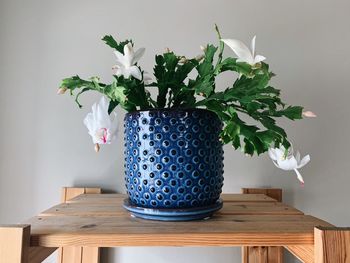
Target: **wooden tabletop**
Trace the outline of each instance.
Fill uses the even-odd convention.
[[[331,226],[328,223],[312,216],[305,215],[300,211],[277,201],[265,195],[257,194],[223,194],[224,207],[210,219],[187,222],[165,222],[145,220],[132,217],[122,206],[123,199],[127,197],[119,194],[83,194],[65,203],[55,206],[24,222],[31,225],[31,246],[53,247],[76,246],[110,247],[127,246],[277,246],[314,245],[314,226]]]

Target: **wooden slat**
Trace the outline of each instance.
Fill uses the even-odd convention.
[[[197,247],[209,246],[218,247],[247,246],[260,246],[264,245],[269,246],[308,245],[313,242],[313,235],[306,233],[276,233],[271,232],[267,234],[259,232],[257,233],[250,233],[236,232],[229,235],[225,233],[216,233],[215,237],[212,233],[196,233],[195,235],[187,233],[143,234],[115,234],[111,233],[101,234],[86,234],[82,233],[78,234],[70,233],[46,235],[34,235],[32,241],[32,245],[37,246],[51,247],[60,246],[75,246],[96,247],[153,246],[162,246]]]
[[[267,257],[269,261],[267,262],[270,263],[283,263],[283,247],[279,246],[280,247],[268,247],[268,257]]]
[[[80,195],[85,194],[100,194],[101,192],[101,188],[86,188],[68,187],[63,187],[62,190],[61,198],[61,202],[64,203]]]
[[[125,214],[125,210],[122,206],[123,199],[119,199],[112,202],[107,203],[103,204],[96,202],[93,203],[83,202],[70,203],[60,204],[49,209],[41,213],[40,216],[74,215],[79,216],[116,216]],[[302,212],[292,207],[276,202],[254,202],[224,202],[223,208],[216,214],[227,215],[274,215],[290,215],[303,214]]]
[[[242,252],[244,253],[243,256],[242,260],[244,260],[245,257],[248,260],[245,262],[258,263],[269,263],[268,258],[268,247],[256,246],[251,246],[249,247],[244,247],[247,249]]]
[[[302,262],[305,263],[314,263],[314,246],[312,245],[302,245],[304,246],[296,245],[293,245],[289,246],[284,247]]]
[[[283,247],[242,247],[242,263],[258,263],[262,262],[277,263],[283,263]],[[282,203],[282,189],[272,188],[274,189],[268,188],[242,188],[242,193],[247,195],[247,196],[255,194],[264,194],[269,197],[277,201]],[[302,214],[303,213],[293,208],[285,206],[286,213],[298,213]],[[278,203],[276,204],[282,204]]]
[[[30,239],[30,225],[5,225],[0,227],[0,262],[9,263],[28,263],[28,258]]]
[[[242,188],[242,193],[245,194],[263,194],[269,197],[274,199],[279,202],[282,202],[282,189],[276,188]]]
[[[276,246],[313,244],[313,226],[328,224],[312,216],[298,215],[217,215],[209,220],[205,220],[190,222],[163,222],[144,220],[130,217],[125,211],[124,215],[99,217],[83,216],[53,216],[35,217],[28,221],[32,226],[32,245],[49,247],[78,245],[83,246],[111,247],[116,246],[218,246],[263,245]]]
[[[121,204],[126,197],[127,199],[127,195],[121,194],[105,194],[101,195],[89,194],[82,194],[78,196],[66,201],[66,203],[84,203],[95,204],[93,203],[102,204],[107,204],[116,203]],[[276,202],[276,200],[263,194],[251,194],[247,195],[237,194],[222,194],[221,197],[225,202]]]
[[[315,227],[315,262],[320,263],[350,263],[350,228],[323,227]]]
[[[74,247],[65,247],[59,249],[58,256],[58,263],[99,263],[99,247],[92,248]],[[101,194],[101,188],[76,188],[64,187],[62,190],[62,197],[61,195],[62,206],[64,206],[67,201],[80,195],[85,194]]]

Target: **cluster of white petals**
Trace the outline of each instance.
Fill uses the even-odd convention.
[[[237,56],[238,57],[237,62],[244,62],[249,64],[253,66],[262,61],[266,59],[264,56],[255,54],[255,48],[256,36],[254,36],[251,42],[251,48],[249,49],[242,41],[234,39],[221,39],[224,43],[230,47]]]
[[[88,128],[88,132],[91,137],[94,144],[96,145],[95,150],[98,151],[100,144],[109,144],[115,139],[117,131],[118,125],[117,115],[114,111],[111,117],[108,113],[108,104],[107,99],[103,96],[100,100],[98,104],[93,104],[92,108],[92,112],[88,113],[84,120],[84,125]]]
[[[114,53],[117,59],[117,64],[112,68],[114,72],[115,75],[119,76],[123,76],[126,78],[130,78],[128,77],[132,76],[137,79],[141,80],[142,79],[142,75],[140,69],[135,65],[143,55],[145,51],[145,48],[142,48],[138,49],[135,53],[131,43],[129,43],[124,46],[124,54],[123,54],[118,51],[114,51]]]
[[[307,155],[301,159],[300,154],[301,153],[297,152],[295,157],[294,155],[292,147],[289,148],[286,155],[286,149],[282,146],[279,148],[270,148],[268,152],[269,155],[276,167],[277,167],[283,170],[289,171],[294,170],[296,174],[298,179],[301,183],[301,184],[305,184],[303,178],[298,170],[299,169],[306,165],[310,160],[310,156],[308,155]]]

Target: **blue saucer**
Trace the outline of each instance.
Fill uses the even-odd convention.
[[[210,217],[215,212],[222,208],[223,204],[222,199],[217,200],[215,204],[209,206],[192,208],[175,209],[153,208],[145,208],[137,206],[132,203],[129,198],[124,200],[123,207],[130,212],[134,216],[140,218],[151,220],[166,221],[183,221],[196,220]]]

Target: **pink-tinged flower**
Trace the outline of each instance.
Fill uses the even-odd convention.
[[[254,36],[251,42],[251,49],[248,48],[244,43],[239,40],[233,39],[221,39],[224,43],[230,47],[237,56],[238,57],[237,62],[244,62],[249,64],[253,66],[262,61],[266,59],[264,56],[258,55],[255,54],[255,48],[256,36]]]
[[[308,155],[307,155],[301,159],[300,158],[300,154],[298,151],[295,157],[293,154],[293,149],[290,147],[287,154],[285,154],[285,149],[282,145],[280,148],[270,148],[268,152],[269,155],[276,167],[287,171],[294,170],[296,174],[298,179],[301,183],[303,186],[304,182],[303,178],[298,170],[299,169],[306,165],[310,160],[310,156]]]
[[[103,96],[100,100],[98,104],[94,103],[92,107],[92,112],[88,113],[84,120],[84,123],[87,128],[89,133],[92,138],[93,142],[95,145],[95,150],[98,151],[100,144],[109,144],[115,139],[117,131],[118,124],[117,119],[117,115],[114,111],[112,117],[108,113],[108,104],[107,99]]]
[[[145,51],[145,48],[141,48],[134,52],[133,47],[131,43],[129,43],[124,46],[124,55],[118,51],[114,51],[114,53],[117,58],[117,63],[114,67],[113,65],[113,70],[115,75],[120,76],[122,75],[126,78],[130,78],[128,77],[132,76],[137,79],[141,80],[142,76],[140,69],[135,65],[143,55]]]
[[[60,95],[64,94],[67,90],[67,88],[66,87],[62,87],[57,90],[57,94]]]
[[[314,112],[310,111],[304,111],[303,113],[302,111],[302,116],[305,117],[312,117],[310,118],[314,117],[318,117],[317,116]]]

